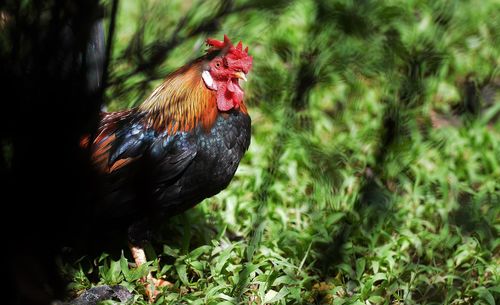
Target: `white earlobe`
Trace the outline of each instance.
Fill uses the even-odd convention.
[[[214,81],[212,77],[209,72],[205,70],[205,71],[202,72],[202,78],[205,84],[209,89],[213,90],[217,90],[217,86]]]

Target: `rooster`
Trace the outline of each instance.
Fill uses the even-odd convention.
[[[105,196],[96,213],[117,227],[128,227],[130,247],[137,266],[146,263],[143,242],[149,239],[141,234],[143,223],[156,222],[184,211],[194,206],[204,199],[213,196],[226,188],[232,179],[241,159],[250,144],[251,120],[243,100],[244,92],[239,84],[240,79],[246,81],[246,76],[252,66],[252,57],[248,55],[248,47],[244,49],[240,41],[235,47],[225,34],[223,41],[207,38],[208,49],[206,54],[168,75],[143,103],[135,108],[117,112],[103,113],[96,134],[83,140],[82,145],[90,149],[94,163],[105,179]],[[164,281],[153,278],[150,273],[147,280],[155,286],[164,286]]]

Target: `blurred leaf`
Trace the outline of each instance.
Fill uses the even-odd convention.
[[[495,300],[493,296],[487,288],[483,287],[479,287],[472,290],[478,297],[486,302],[490,305],[494,305],[496,304]]]
[[[360,280],[365,270],[366,262],[367,261],[363,258],[359,258],[361,259],[356,260],[356,277],[359,281]]]
[[[383,297],[375,295],[368,297],[368,301],[374,304],[380,304],[384,303],[385,299]]]
[[[177,264],[175,265],[177,273],[179,277],[179,278],[184,285],[189,286],[189,280],[187,274],[187,266],[182,264]]]
[[[271,290],[267,291],[263,302],[266,303],[272,303],[277,302],[281,300],[289,293],[286,287],[284,287],[278,292]]]

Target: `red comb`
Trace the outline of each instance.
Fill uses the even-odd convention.
[[[248,47],[246,47],[243,51],[243,46],[241,41],[240,41],[235,48],[231,41],[225,33],[224,36],[224,40],[222,41],[216,39],[210,38],[209,37],[206,41],[207,45],[211,47],[209,48],[208,52],[210,52],[216,50],[220,50],[227,49],[229,53],[233,53],[233,56],[244,58],[244,57],[248,56]]]
[[[215,51],[221,51],[227,62],[231,65],[239,68],[247,74],[252,65],[252,57],[248,55],[248,46],[244,50],[241,40],[235,47],[230,40],[227,35],[224,35],[224,40],[220,41],[212,38],[208,38],[206,42],[209,47],[208,53]]]

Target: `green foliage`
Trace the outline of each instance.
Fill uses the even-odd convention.
[[[500,8],[497,1],[367,1],[339,0],[325,1],[156,1],[121,2],[109,95],[112,110],[141,102],[165,74],[204,53],[203,40],[208,36],[219,38],[225,33],[249,46],[255,64],[245,88],[253,124],[252,143],[229,188],[184,214],[170,220],[154,245],[158,256],[141,269],[130,268],[127,252],[116,261],[104,256],[94,263],[100,282],[91,284],[82,268],[64,267],[73,277],[72,289],[79,290],[98,284],[122,284],[134,292],[139,303],[143,302],[140,278],[149,270],[175,284],[162,293],[156,304],[498,304],[500,297],[500,194],[499,96],[499,19],[494,15]],[[471,117],[467,103],[467,82],[474,84],[471,100],[479,110]],[[159,56],[159,62],[150,70],[141,67]],[[168,52],[161,53],[161,47],[169,46]]]

